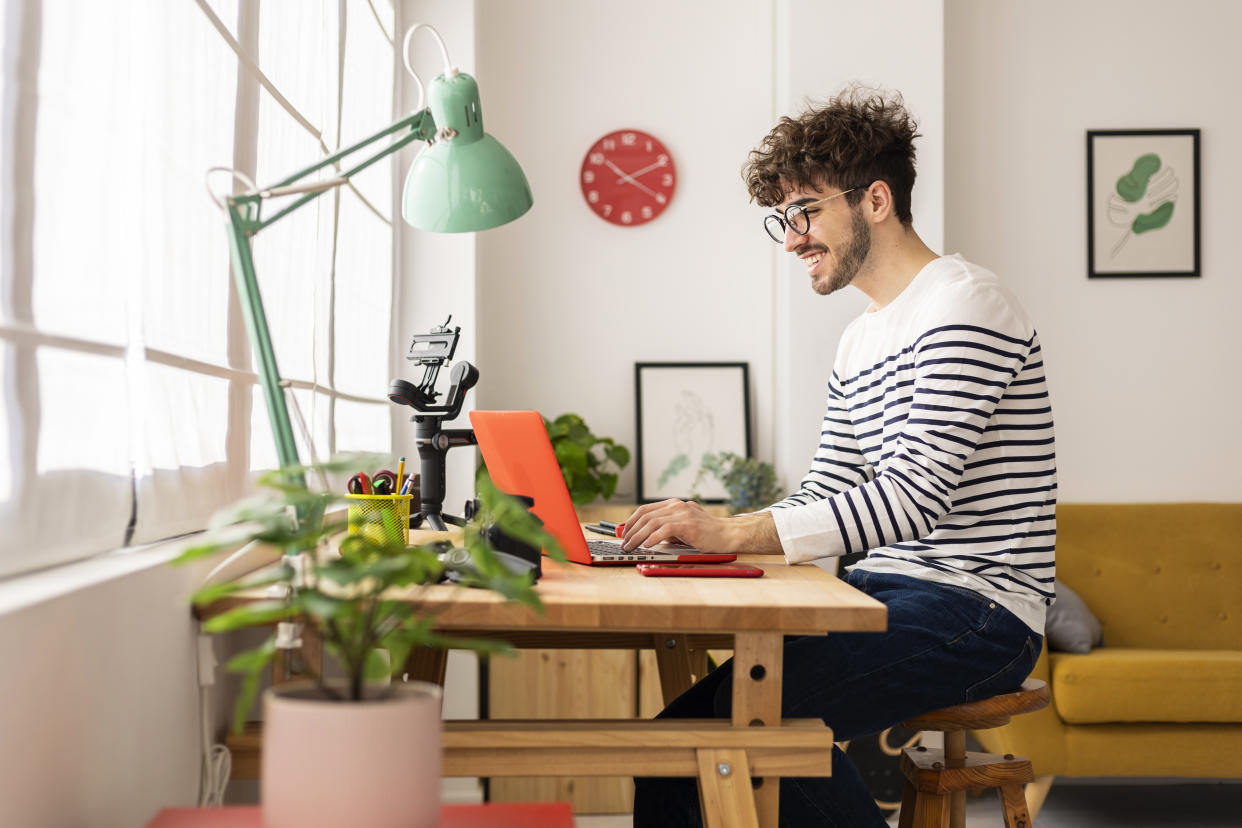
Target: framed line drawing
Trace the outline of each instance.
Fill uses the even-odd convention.
[[[1200,130],[1196,129],[1154,130],[1092,130],[1087,132],[1088,278],[1115,277],[1200,277],[1200,191],[1199,158]]]
[[[727,451],[745,457],[751,456],[748,363],[639,363],[635,363],[637,487],[639,503],[674,497],[687,499],[696,494],[702,503],[724,503],[728,495],[722,484],[711,474],[698,475],[703,454]]]

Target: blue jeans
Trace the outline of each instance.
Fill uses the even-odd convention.
[[[1030,673],[1041,651],[1042,638],[1006,609],[970,590],[904,576],[853,571],[844,576],[847,582],[888,606],[887,630],[881,633],[846,633],[785,638],[781,714],[787,718],[821,718],[832,728],[834,740],[843,741],[870,734],[931,710],[988,697],[1017,688]],[[852,763],[839,749],[833,748],[832,777],[783,778],[780,784],[781,822],[789,826],[882,827],[886,822]],[[634,805],[634,828],[696,828],[702,824],[696,780],[689,778],[637,778]],[[673,701],[657,718],[730,718],[732,666],[730,659]]]

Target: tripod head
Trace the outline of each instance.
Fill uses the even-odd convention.
[[[455,419],[460,413],[466,392],[478,383],[479,373],[476,367],[465,361],[456,364],[450,373],[450,388],[443,404],[437,405],[436,400],[440,395],[435,386],[440,369],[452,359],[460,334],[460,326],[448,329],[451,314],[444,324],[433,328],[429,334],[415,334],[406,358],[424,367],[424,374],[418,385],[399,379],[391,380],[388,397],[396,404],[409,406],[422,413],[449,420]]]

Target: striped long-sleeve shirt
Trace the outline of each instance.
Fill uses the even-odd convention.
[[[1029,318],[995,275],[956,256],[944,256],[928,264],[893,302],[878,311],[866,312],[847,327],[835,361],[819,447],[799,490],[771,508],[785,556],[792,564],[867,550],[868,554],[855,568],[901,574],[967,587],[1007,607],[1036,632],[1042,633],[1046,606],[1053,599],[1056,479],[1053,423],[1040,343]]]

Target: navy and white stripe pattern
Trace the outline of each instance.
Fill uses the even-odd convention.
[[[930,264],[891,305],[853,322],[844,335],[832,377],[819,448],[799,491],[772,507],[780,538],[791,563],[869,550],[859,568],[904,573],[974,588],[1010,607],[1032,627],[1042,631],[1043,606],[1053,598],[1056,480],[1053,423],[1039,339],[1024,313],[993,275],[956,257],[943,257]]]

